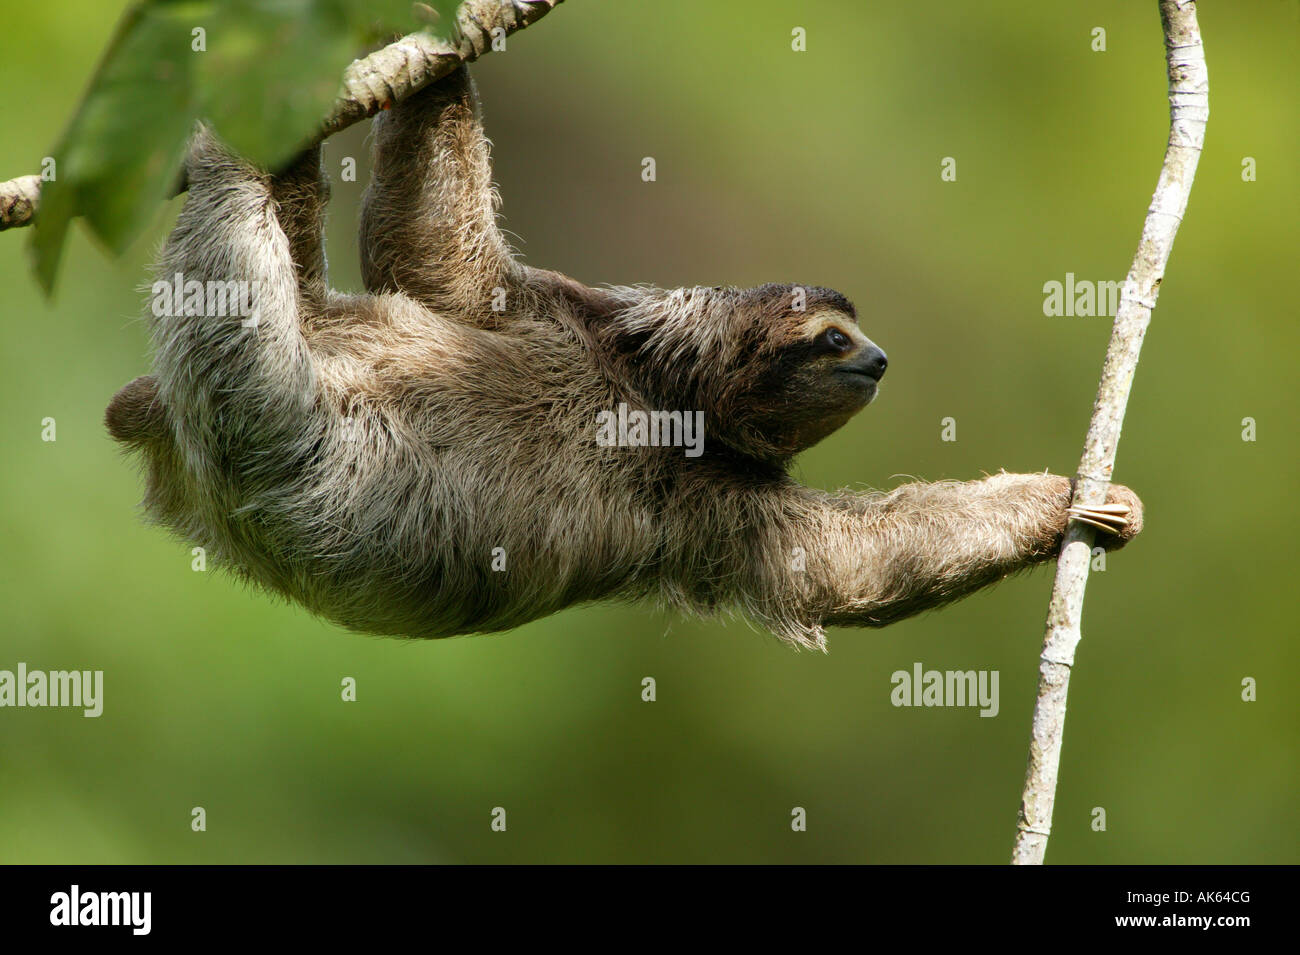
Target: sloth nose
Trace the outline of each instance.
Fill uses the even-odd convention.
[[[844,371],[869,377],[875,380],[880,380],[886,369],[888,363],[886,354],[879,348],[872,343],[868,343],[861,351],[848,362],[841,366]]]
[[[872,344],[866,351],[863,357],[865,361],[867,373],[879,380],[885,372],[888,364],[887,354]]]

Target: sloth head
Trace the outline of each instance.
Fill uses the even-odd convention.
[[[820,287],[771,284],[752,289],[712,288],[679,289],[659,296],[647,296],[645,290],[616,290],[627,295],[614,338],[608,341],[635,391],[655,408],[704,410],[706,435],[748,456],[781,462],[837,430],[874,398],[887,364],[886,354],[860,331],[854,306],[838,292]]]
[[[736,355],[741,382],[749,382],[733,400],[731,441],[741,450],[763,457],[785,458],[811,446],[842,426],[875,397],[887,364],[886,354],[860,331],[854,306],[840,294],[829,289],[770,284],[748,292],[749,308],[741,308],[739,318],[751,313],[763,338],[750,356]]]

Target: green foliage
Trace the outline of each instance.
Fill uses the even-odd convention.
[[[93,234],[117,255],[140,233],[159,201],[174,190],[187,139],[196,119],[208,120],[234,149],[260,163],[273,166],[289,158],[311,135],[332,106],[344,67],[361,49],[388,35],[418,28],[409,0],[145,0],[128,10],[64,136],[54,152],[58,177],[43,184],[41,206],[32,241],[36,274],[47,292],[52,290],[67,230],[73,217],[82,216]],[[440,23],[451,23],[456,3],[440,0]]]

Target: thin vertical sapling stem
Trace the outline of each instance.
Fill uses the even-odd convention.
[[[1169,80],[1170,132],[1165,157],[1134,260],[1124,284],[1078,473],[1073,507],[1094,507],[1104,504],[1115,461],[1123,419],[1142,344],[1177,231],[1184,215],[1204,139],[1208,113],[1208,76],[1194,0],[1159,0]],[[1088,524],[1072,519],[1063,542],[1048,612],[1026,775],[1012,860],[1013,864],[1042,864],[1051,828],[1070,675],[1081,634],[1082,608],[1095,532]]]

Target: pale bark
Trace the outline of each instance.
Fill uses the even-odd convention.
[[[40,180],[38,176],[31,175],[0,183],[0,230],[26,225],[30,222],[35,213],[39,198]]]
[[[1194,0],[1159,0],[1169,77],[1170,133],[1165,157],[1134,260],[1124,285],[1079,469],[1073,505],[1092,506],[1104,504],[1114,465],[1123,419],[1142,344],[1179,225],[1184,215],[1203,143],[1208,115],[1208,76]],[[1048,612],[1025,783],[1012,859],[1013,864],[1042,864],[1051,828],[1070,675],[1081,634],[1081,615],[1094,537],[1091,526],[1072,520],[1062,546]]]
[[[464,0],[457,12],[458,36],[444,41],[426,33],[410,34],[349,65],[344,74],[342,88],[335,105],[313,142],[303,145],[311,146],[407,97],[492,48],[493,31],[499,28],[505,35],[533,24],[563,0]],[[39,196],[39,177],[26,176],[0,183],[0,231],[30,225],[36,215]]]

